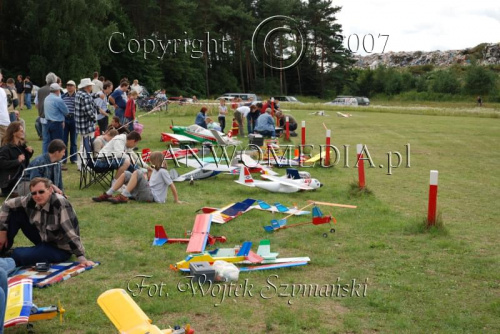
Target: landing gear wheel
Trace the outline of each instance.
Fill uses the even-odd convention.
[[[326,237],[327,239],[328,235],[327,233],[323,233],[322,235],[325,239]]]
[[[331,230],[330,228],[330,233],[335,233],[335,229],[333,227]]]

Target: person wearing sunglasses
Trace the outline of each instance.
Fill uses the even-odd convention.
[[[19,229],[35,246],[14,248],[9,256],[13,258],[17,266],[25,266],[34,265],[39,262],[57,263],[67,261],[73,254],[83,266],[93,266],[94,262],[87,260],[80,236],[79,223],[71,203],[63,196],[54,192],[51,181],[45,178],[33,178],[30,183],[30,194],[8,200],[2,205],[0,213],[0,248],[5,254],[12,246]]]

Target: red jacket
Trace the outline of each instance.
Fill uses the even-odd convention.
[[[128,99],[126,106],[124,117],[131,119],[135,119],[136,107],[135,101],[133,98],[129,98],[131,99]]]

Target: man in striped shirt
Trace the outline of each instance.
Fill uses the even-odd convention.
[[[96,118],[96,114],[99,110],[91,94],[94,83],[91,82],[90,78],[83,78],[78,86],[78,90],[75,97],[75,119],[76,131],[81,137],[79,153],[85,155],[83,147],[83,137],[94,137]],[[79,171],[81,168],[81,157],[79,154],[77,161]]]
[[[75,154],[77,150],[77,146],[76,141],[77,137],[75,121],[75,107],[76,85],[73,80],[69,80],[66,85],[67,93],[62,94],[62,98],[67,107],[69,111],[65,118],[65,123],[63,139],[66,146],[70,148],[70,160],[72,164],[76,163],[77,159]],[[68,152],[66,149],[65,158],[63,159],[63,163],[67,163]],[[71,142],[70,146],[67,145]]]
[[[30,190],[31,194],[6,201],[2,206],[0,213],[0,250],[6,250],[10,249],[19,230],[36,246],[29,247],[18,247],[13,250],[11,256],[18,266],[24,266],[33,265],[39,262],[45,262],[54,263],[67,261],[72,255],[76,256],[78,261],[85,266],[91,266],[95,263],[85,258],[85,250],[81,242],[78,220],[71,204],[65,197],[54,192],[50,180],[43,178],[35,178],[30,183]]]

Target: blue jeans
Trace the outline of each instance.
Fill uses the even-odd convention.
[[[55,245],[41,241],[38,229],[30,223],[29,219],[26,213],[23,209],[11,211],[7,219],[8,231],[7,233],[8,247],[12,246],[14,242],[14,239],[20,229],[21,229],[23,233],[35,246],[29,247],[20,247],[13,249],[12,257],[16,263],[17,266],[25,266],[34,265],[38,262],[45,262],[54,263],[63,262],[67,260],[71,257],[71,253],[59,248]]]
[[[124,124],[125,119],[124,115],[125,111],[123,109],[119,108],[115,110],[115,116],[117,116],[119,118],[120,122],[120,124]]]
[[[255,131],[258,132],[260,134],[264,137],[276,137],[276,135],[275,130],[271,131],[267,130],[262,130],[264,131]]]
[[[53,139],[58,139],[63,140],[64,129],[63,128],[63,122],[53,121],[48,121],[48,125],[49,139],[49,144]]]
[[[95,163],[94,164],[95,168],[99,170],[105,170],[109,169],[116,170],[120,168],[123,164],[125,160],[126,159],[115,158],[111,157],[108,157],[109,161],[105,158],[97,159]],[[138,167],[132,163],[131,163],[127,170],[128,171],[132,173],[137,169],[138,169]]]
[[[0,334],[4,334],[3,327],[5,316],[6,307],[8,291],[7,274],[5,270],[1,269],[0,270]]]
[[[134,131],[133,123],[133,119],[131,118],[125,117],[124,119],[124,123],[122,124],[130,123],[127,126],[128,130],[130,131]]]
[[[9,116],[10,122],[12,122],[16,121],[16,117],[15,112],[9,112]]]
[[[24,96],[25,94],[25,99],[24,101],[27,108],[29,111],[31,108],[31,93],[25,93]]]
[[[36,121],[35,122],[35,128],[39,138],[42,138],[43,133],[42,132],[42,125],[40,121],[40,117],[37,117]]]
[[[49,128],[48,124],[43,124],[42,122],[42,139],[43,137],[42,146],[42,154],[44,154],[48,152],[48,146],[50,142],[50,139]]]
[[[76,130],[76,126],[74,117],[69,118],[67,116],[65,119],[64,135],[63,136],[65,145],[70,148],[71,162],[76,162],[78,157],[74,154],[77,152],[77,145],[76,141],[77,137]],[[65,155],[65,159],[68,157],[68,150],[66,149]],[[72,142],[70,146],[68,146],[68,141]],[[67,160],[64,160],[64,162],[67,162]]]

